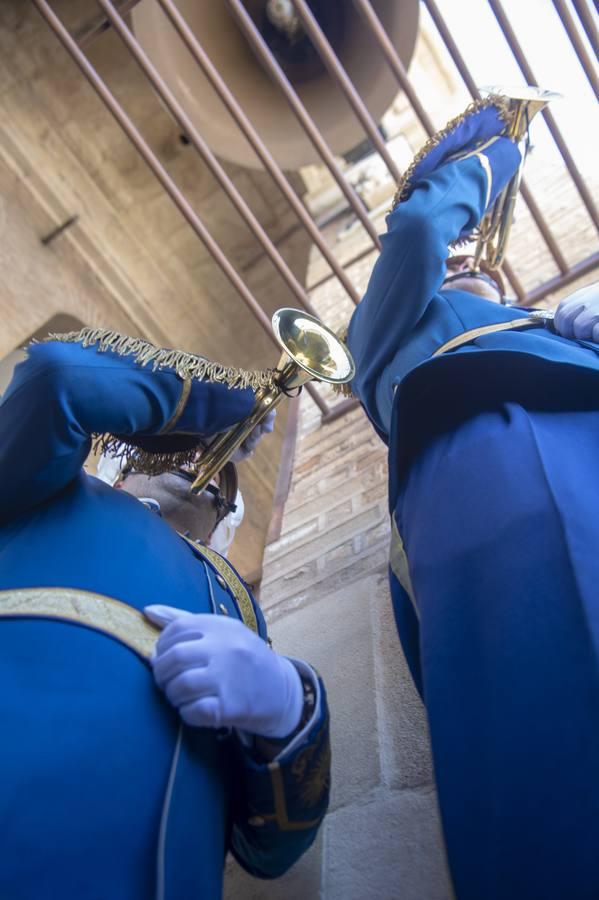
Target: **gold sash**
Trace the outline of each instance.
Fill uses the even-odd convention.
[[[0,592],[0,618],[45,618],[71,622],[100,631],[116,639],[131,649],[144,659],[149,660],[161,630],[148,621],[141,612],[128,604],[107,596],[82,590],[57,587],[41,587],[5,590]]]
[[[443,353],[468,343],[482,336],[503,331],[542,326],[545,320],[552,317],[548,316],[531,314],[529,317],[521,318],[471,329],[458,335],[446,342],[433,353],[431,357],[435,357]]]

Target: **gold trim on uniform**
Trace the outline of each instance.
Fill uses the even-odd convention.
[[[479,337],[489,334],[510,330],[520,329],[530,327],[538,327],[543,324],[543,318],[531,314],[530,316],[471,329],[460,334],[446,342],[433,353],[431,357],[435,357],[445,352],[455,349],[472,341]]]
[[[182,394],[174,414],[160,434],[171,431],[186,403],[193,380],[220,383],[232,388],[272,388],[274,384],[274,370],[252,371],[222,365],[198,355],[184,351],[158,347],[147,341],[106,329],[86,327],[79,331],[60,334],[50,334],[43,342],[54,341],[68,343],[79,343],[83,348],[94,347],[99,352],[112,352],[122,356],[132,357],[135,363],[142,367],[149,366],[153,372],[166,368],[172,369],[184,382]],[[94,449],[122,460],[135,471],[149,475],[156,475],[192,463],[195,459],[200,441],[199,437],[189,449],[174,452],[164,451],[154,452],[140,448],[126,435],[96,434]]]
[[[492,189],[492,171],[488,157],[484,153],[476,152],[475,155],[479,161],[483,169],[487,179],[487,186],[485,202],[485,210],[488,207]]]
[[[153,371],[171,367],[182,379],[188,378],[223,383],[230,387],[243,388],[250,387],[256,390],[262,387],[269,388],[274,386],[274,371],[270,369],[259,371],[251,371],[238,368],[225,366],[198,355],[184,351],[158,347],[140,338],[135,338],[106,329],[86,327],[79,331],[59,334],[50,334],[43,342],[54,341],[72,343],[80,343],[84,348],[95,347],[100,352],[110,351],[122,356],[132,356],[137,364],[143,367],[150,365]]]
[[[290,821],[288,817],[285,796],[285,789],[280,766],[278,762],[271,762],[268,765],[272,785],[274,805],[274,813],[265,815],[261,814],[260,818],[265,822],[274,821],[281,831],[296,831],[310,829],[316,827],[320,822],[322,817],[305,821]]]
[[[418,152],[399,180],[391,211],[405,198],[412,188],[411,180],[418,164],[437,146],[450,134],[454,131],[471,115],[485,108],[493,106],[508,126],[514,116],[509,107],[509,101],[501,95],[490,95],[486,98],[473,101],[462,113],[452,119],[440,130],[431,136]]]
[[[0,591],[0,617],[13,618],[46,618],[71,622],[103,632],[115,638],[147,660],[151,657],[161,630],[148,621],[141,612],[128,604],[107,596],[83,590],[57,587],[15,589]]]
[[[323,794],[330,786],[331,747],[328,738],[324,746],[319,742],[308,746],[300,752],[291,766],[291,773],[300,786],[300,797],[303,804],[307,807],[314,807],[321,799]]]
[[[395,517],[391,516],[391,541],[389,557],[389,564],[393,573],[408,596],[410,600],[416,615],[419,619],[419,612],[416,601],[409,571],[409,566],[402,539],[396,524]]]
[[[199,544],[184,535],[180,535],[198,555],[206,559],[217,571],[222,578],[236,602],[241,618],[245,625],[257,634],[259,632],[257,620],[252,600],[248,590],[240,578],[230,565],[220,554],[204,545]]]
[[[162,435],[170,432],[174,427],[180,418],[184,410],[190,395],[192,386],[192,379],[189,377],[185,377],[183,381],[181,394],[173,415],[171,417],[160,431],[159,434]]]

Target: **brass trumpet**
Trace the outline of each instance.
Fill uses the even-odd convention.
[[[202,455],[196,466],[197,476],[191,487],[193,493],[200,494],[250,433],[280,401],[282,397],[310,380],[322,381],[334,384],[342,384],[351,380],[355,373],[354,362],[347,348],[332,331],[311,315],[294,309],[284,308],[273,313],[272,322],[274,334],[283,351],[275,371],[273,387],[260,388],[257,392],[254,408],[247,418],[219,437]]]
[[[474,256],[474,268],[478,270],[483,255],[488,266],[493,269],[498,269],[503,260],[513,220],[514,210],[528,149],[527,143],[524,149],[521,163],[517,171],[496,199],[492,210],[483,217],[479,227],[479,236]],[[536,113],[540,111],[553,99],[561,98],[561,94],[533,86],[513,87],[489,86],[480,89],[483,93],[504,96],[509,102],[509,109],[512,114],[511,121],[505,132],[505,136],[519,143],[527,136],[530,122]]]

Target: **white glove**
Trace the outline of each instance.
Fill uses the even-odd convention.
[[[590,341],[599,343],[599,282],[581,288],[562,300],[557,308],[553,322],[556,332],[564,337]]]
[[[265,642],[238,620],[210,614],[193,614],[169,606],[154,605],[144,608],[146,617],[164,630],[157,643],[152,665],[156,682],[187,724],[199,727],[219,728],[232,727],[265,737],[284,738],[293,732],[299,724],[303,708],[303,689],[299,673],[289,660],[273,652]]]
[[[233,463],[237,463],[241,462],[250,456],[256,448],[263,435],[273,431],[276,414],[276,409],[271,409],[264,419],[253,429],[243,442],[232,455],[231,459]]]

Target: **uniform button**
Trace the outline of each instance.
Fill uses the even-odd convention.
[[[229,611],[226,606],[222,603],[219,603],[219,607],[223,614],[228,616],[229,615]]]
[[[226,583],[224,579],[220,574],[216,574],[216,580],[220,587],[224,589],[227,587]]]
[[[253,827],[257,827],[265,825],[265,819],[261,816],[256,815],[248,819],[248,824]]]

